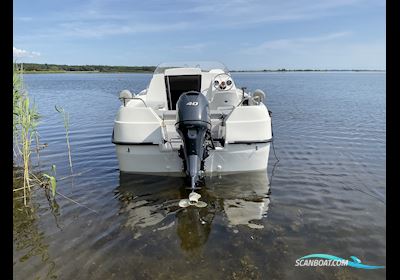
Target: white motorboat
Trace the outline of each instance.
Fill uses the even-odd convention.
[[[121,91],[120,98],[122,102],[115,120],[112,141],[116,146],[120,172],[134,173],[182,175],[190,178],[192,191],[198,186],[204,176],[210,173],[215,174],[254,171],[267,169],[270,146],[272,139],[271,118],[265,103],[265,95],[263,91],[246,92],[244,88],[238,88],[226,67],[220,63],[201,63],[165,63],[157,67],[147,88],[136,95],[127,90]]]

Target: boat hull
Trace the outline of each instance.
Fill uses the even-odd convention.
[[[185,176],[183,169],[183,162],[176,150],[162,151],[158,145],[116,145],[117,156],[119,163],[119,168],[121,172],[144,174],[168,174],[174,176]],[[205,164],[206,174],[215,173],[234,173],[263,170],[267,169],[270,146],[270,142],[266,143],[227,144],[224,148],[218,148],[215,150],[211,150],[209,155],[206,159]]]

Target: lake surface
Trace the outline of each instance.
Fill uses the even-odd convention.
[[[366,265],[386,265],[386,73],[332,73],[233,73],[236,83],[251,90],[259,88],[267,93],[266,105],[272,111],[275,150],[279,160],[278,165],[271,148],[268,171],[230,176],[208,177],[201,193],[208,204],[206,208],[179,208],[178,200],[187,196],[182,178],[120,174],[114,146],[111,142],[113,121],[120,104],[118,96],[120,90],[128,89],[136,93],[146,87],[151,77],[147,74],[43,74],[23,75],[29,94],[34,98],[43,117],[39,130],[41,142],[49,144],[40,154],[40,169],[49,173],[52,163],[57,166],[58,192],[78,203],[57,195],[54,202],[40,189],[33,193],[33,211],[20,210],[21,200],[14,201],[14,279],[386,279],[386,269],[366,270],[349,267],[295,267],[296,259],[309,254],[321,253],[334,255],[346,259],[356,255]],[[70,115],[70,137],[74,177],[69,167],[65,131],[61,115],[54,110],[55,105],[62,106]]]

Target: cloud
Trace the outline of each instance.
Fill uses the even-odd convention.
[[[203,43],[198,43],[196,44],[184,45],[180,47],[181,49],[192,52],[194,51],[197,52],[204,50],[207,46],[207,44]]]
[[[257,46],[244,49],[243,52],[250,54],[255,54],[266,51],[271,50],[294,50],[308,47],[310,44],[314,45],[320,43],[327,42],[350,35],[352,33],[348,31],[339,32],[322,35],[318,36],[310,37],[303,37],[287,39],[281,39],[268,41],[264,42]]]
[[[277,2],[266,0],[233,0],[216,2],[212,0],[176,0],[173,5],[167,1],[159,1],[143,4],[135,4],[127,0],[120,0],[119,5],[115,5],[115,0],[91,0],[70,11],[55,11],[42,19],[52,24],[42,25],[34,31],[34,35],[55,37],[60,36],[85,37],[91,38],[150,32],[154,33],[159,32],[183,30],[197,30],[222,29],[249,28],[255,25],[277,22],[305,21],[334,15],[351,6],[364,5],[366,0],[316,0],[312,1],[306,0],[289,0]],[[17,17],[14,19],[23,20],[24,17]]]
[[[64,23],[60,25],[60,26],[63,31],[63,35],[71,36],[88,37],[103,37],[107,36],[128,34],[150,32],[157,32],[177,30],[184,29],[186,26],[184,22],[180,22],[166,25],[167,24],[139,24],[133,23],[115,24],[111,23],[109,24],[93,25],[88,23],[82,22],[75,22],[71,23]]]
[[[17,58],[21,58],[25,57],[32,58],[37,57],[41,55],[39,52],[23,50],[24,49],[20,49],[13,47],[13,57]]]
[[[372,6],[382,2],[378,0],[287,0],[283,1],[263,0],[223,0],[216,2],[212,0],[177,0],[172,3],[163,0],[147,1],[143,3],[135,3],[130,0],[116,0],[89,0],[72,7],[65,4],[64,8],[53,7],[51,13],[47,12],[44,16],[34,18],[31,23],[37,26],[29,28],[29,32],[14,32],[14,42],[22,45],[36,41],[55,40],[85,39],[85,41],[102,38],[132,36],[141,36],[148,33],[187,32],[207,31],[216,32],[223,30],[233,32],[241,32],[240,29],[258,28],[279,22],[297,22],[308,21],[342,14],[351,8],[362,8],[368,1],[373,1]],[[16,25],[24,25],[24,21],[33,19],[17,14],[14,18]],[[203,47],[199,45],[186,48],[186,50],[200,51]],[[285,42],[276,42],[280,44],[285,44]]]
[[[316,36],[308,37],[289,38],[267,41],[253,47],[244,48],[236,53],[244,57],[248,63],[253,65],[253,69],[259,67],[259,69],[275,69],[279,68],[296,69],[361,69],[386,69],[386,45],[384,39],[368,40],[355,40],[350,36],[351,32],[345,31]]]
[[[328,1],[322,0],[316,0],[312,1],[306,0],[290,0],[280,1],[258,0],[238,0],[220,1],[216,3],[214,0],[196,0],[190,1],[186,0],[180,5],[174,9],[166,9],[162,11],[163,13],[178,14],[189,14],[194,21],[197,17],[202,19],[202,25],[193,25],[197,28],[211,26],[228,28],[247,27],[262,23],[304,21],[331,16],[342,13],[343,9],[347,9],[351,7],[362,7],[369,0],[332,0]],[[184,2],[189,2],[191,6],[185,6]],[[204,21],[207,17],[210,21]],[[380,2],[372,0],[374,2]]]
[[[46,59],[53,59],[57,62],[79,60],[83,63],[90,60],[100,63],[113,63],[112,53],[131,52],[130,63],[158,63],[168,57],[172,60],[195,56],[199,59],[215,59],[243,65],[274,65],[288,67],[292,65],[332,65],[331,62],[346,65],[356,60],[360,68],[370,62],[369,55],[374,54],[377,61],[383,57],[382,46],[386,46],[383,39],[385,31],[384,16],[385,0],[287,0],[283,1],[267,0],[179,0],[169,1],[161,0],[143,1],[121,0],[87,0],[71,3],[67,1],[56,3],[28,2],[20,7],[16,5],[14,13],[14,44],[31,50],[32,46],[46,54]],[[36,53],[20,50],[17,55],[32,56]],[[367,46],[377,40],[382,43],[372,48]],[[26,5],[33,7],[26,13]],[[354,34],[341,30],[354,30]]]
[[[13,19],[16,21],[20,21],[25,22],[32,21],[33,18],[31,17],[14,17]]]

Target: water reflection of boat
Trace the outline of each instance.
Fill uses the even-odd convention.
[[[247,225],[254,228],[260,228],[263,226],[252,222],[256,220],[261,220],[267,213],[270,200],[269,199],[270,190],[269,181],[266,172],[251,172],[253,173],[234,174],[223,178],[223,180],[214,177],[208,178],[207,187],[208,185],[208,193],[215,198],[215,200],[221,202],[225,213],[231,225]]]
[[[269,183],[266,172],[254,172],[242,174],[235,174],[227,176],[206,177],[206,186],[200,191],[202,198],[209,205],[203,209],[194,207],[182,208],[178,207],[178,201],[186,195],[184,178],[165,176],[151,176],[120,173],[120,185],[117,189],[117,195],[121,203],[120,214],[125,215],[127,219],[125,225],[133,231],[136,238],[153,232],[169,230],[175,228],[181,243],[181,248],[186,251],[194,250],[206,243],[216,216],[223,217],[217,220],[225,222],[227,226],[232,227],[244,225],[254,228],[263,228],[261,219],[267,215],[269,201]]]

